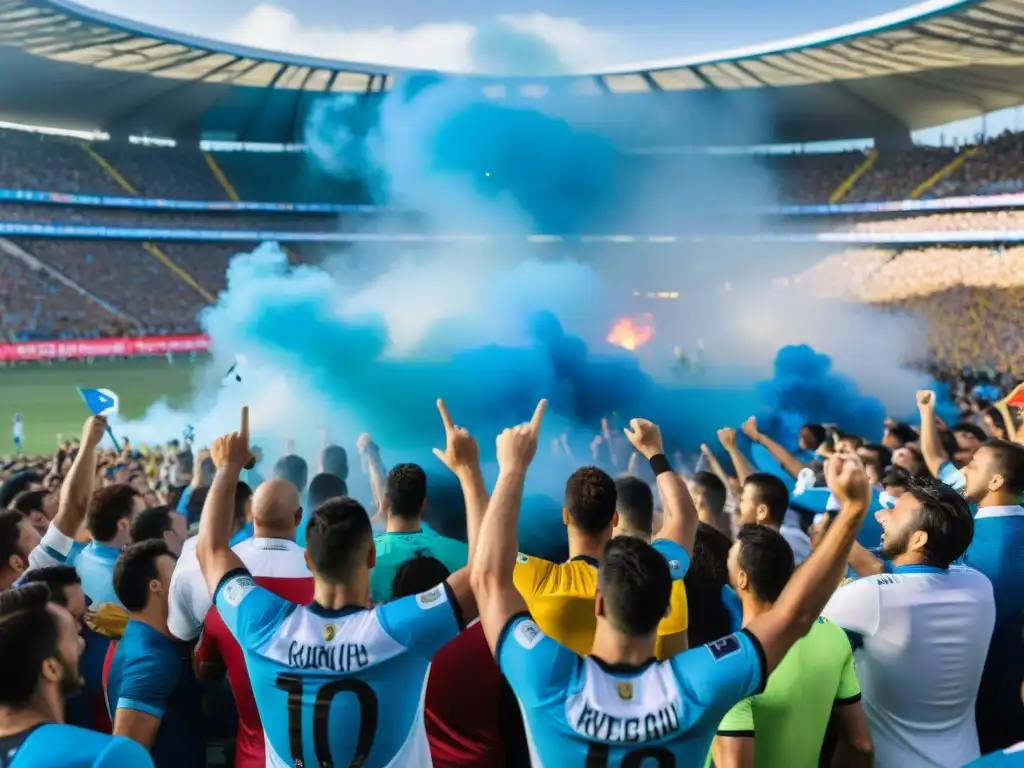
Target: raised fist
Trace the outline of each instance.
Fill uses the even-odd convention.
[[[662,438],[659,428],[651,421],[644,419],[631,419],[629,427],[623,430],[626,437],[635,449],[648,460],[654,456],[664,453]]]

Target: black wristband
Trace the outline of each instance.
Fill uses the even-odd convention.
[[[666,472],[671,472],[672,468],[668,459],[664,454],[657,454],[649,459],[650,466],[656,476]]]

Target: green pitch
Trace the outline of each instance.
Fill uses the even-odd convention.
[[[151,404],[166,397],[172,406],[186,404],[192,394],[197,376],[205,363],[189,363],[181,357],[171,364],[162,357],[88,364],[76,362],[55,363],[48,365],[34,363],[0,369],[0,456],[13,455],[12,421],[14,413],[20,413],[24,424],[24,452],[30,455],[53,454],[60,434],[64,440],[79,436],[88,413],[77,392],[76,387],[111,389],[120,397],[120,414],[129,419],[141,417]]]

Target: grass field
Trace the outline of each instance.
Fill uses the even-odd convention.
[[[30,454],[48,454],[54,451],[59,433],[66,439],[79,436],[88,413],[77,392],[76,387],[107,388],[117,393],[120,400],[120,414],[129,419],[143,415],[148,406],[162,398],[167,398],[172,405],[185,404],[190,398],[197,366],[180,359],[170,364],[163,358],[146,358],[137,360],[95,363],[91,365],[75,362],[55,363],[51,365],[30,364],[0,369],[0,456],[13,454],[11,425],[14,413],[20,413],[24,424],[24,452]]]

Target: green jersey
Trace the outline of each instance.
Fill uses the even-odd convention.
[[[387,603],[392,597],[392,584],[400,565],[417,556],[429,556],[441,561],[449,570],[453,572],[466,566],[468,558],[468,545],[463,542],[442,536],[425,526],[421,531],[413,533],[381,533],[374,538],[376,553],[376,563],[370,575],[370,590],[373,604]]]
[[[855,703],[860,700],[860,687],[856,676],[851,645],[844,630],[824,618],[819,618],[808,633],[793,646],[770,676],[764,691],[739,702],[726,714],[717,731],[718,737],[755,739],[755,768],[817,768],[824,737],[833,706]]]

